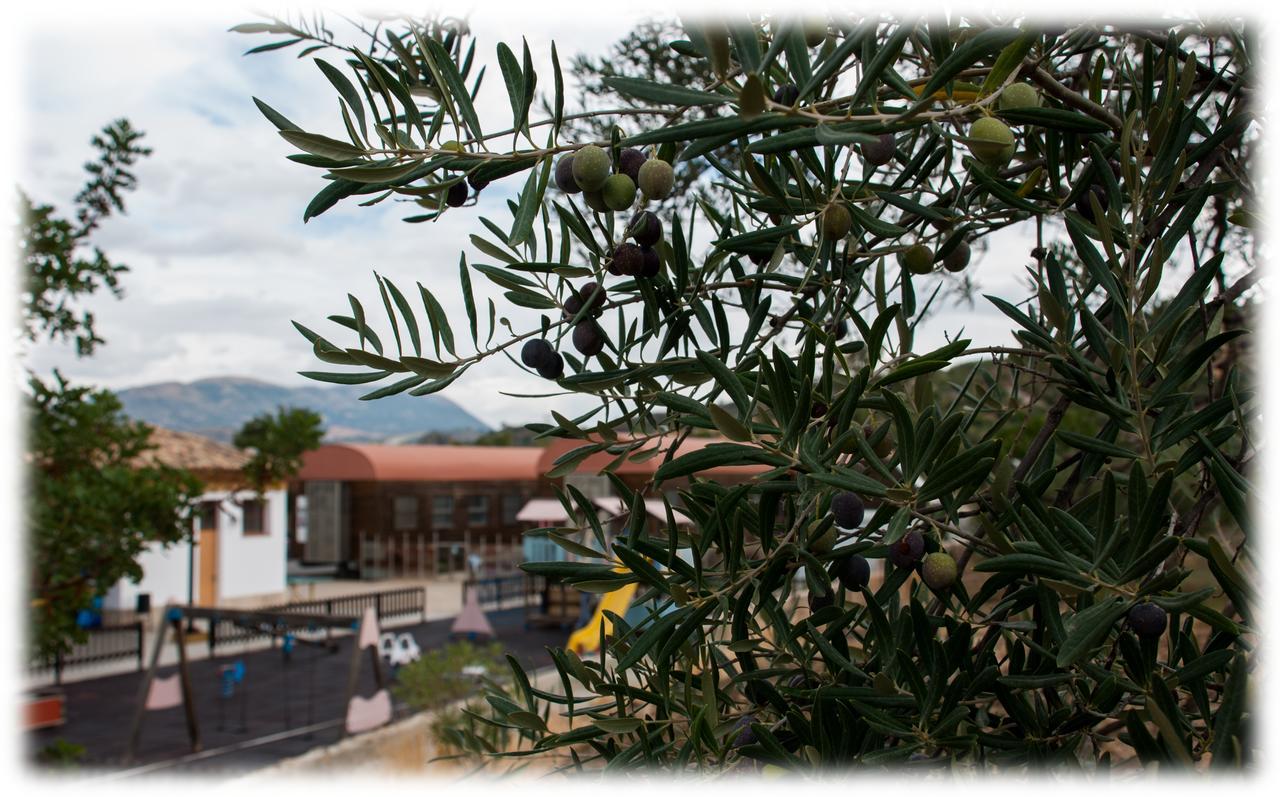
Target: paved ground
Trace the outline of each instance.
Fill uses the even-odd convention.
[[[85,769],[126,770],[121,776],[149,771],[240,772],[262,767],[340,739],[352,639],[349,635],[335,640],[338,649],[332,653],[322,647],[299,644],[287,665],[279,649],[248,651],[190,663],[204,753],[192,757],[182,707],[150,712],[145,716],[137,758],[130,769],[123,762],[142,673],[136,672],[65,684],[67,722],[62,726],[28,733],[28,757],[58,738],[86,747]],[[531,670],[552,663],[545,647],[565,644],[566,631],[524,629],[524,608],[487,612],[500,641]],[[424,650],[440,647],[447,641],[450,619],[397,628],[411,632]],[[243,689],[230,699],[220,697],[218,667],[242,657],[246,672]],[[357,694],[371,695],[376,687],[369,659],[363,660]],[[162,677],[175,670],[161,667]],[[397,703],[398,713],[408,709]]]

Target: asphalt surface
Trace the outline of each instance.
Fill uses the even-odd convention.
[[[280,648],[218,654],[216,659],[189,661],[203,752],[192,754],[183,707],[146,712],[136,755],[132,762],[124,761],[143,671],[64,684],[66,721],[62,726],[28,732],[28,757],[33,760],[40,749],[58,739],[85,746],[80,772],[115,772],[124,777],[154,772],[242,773],[339,741],[345,714],[344,698],[354,636],[335,637],[333,651],[321,645],[297,643],[287,662]],[[552,664],[546,648],[564,645],[568,633],[561,630],[524,629],[525,608],[486,612],[501,644],[530,670]],[[452,618],[393,629],[411,632],[423,651],[438,648],[448,642]],[[245,677],[231,697],[224,697],[219,669],[239,659],[244,663]],[[377,688],[370,660],[364,653],[356,694],[369,697]],[[407,714],[410,708],[395,700],[396,716]],[[158,678],[175,673],[177,667],[160,667]],[[384,674],[395,680],[383,663]]]

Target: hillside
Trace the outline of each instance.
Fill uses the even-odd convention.
[[[416,437],[433,431],[466,440],[489,430],[488,425],[446,398],[436,395],[413,397],[402,394],[372,402],[359,401],[360,389],[323,386],[286,387],[243,377],[222,377],[198,380],[190,383],[169,382],[146,385],[117,391],[127,414],[136,419],[181,431],[190,431],[228,442],[243,422],[258,414],[275,410],[280,405],[308,408],[323,416],[329,441],[380,441],[390,438]]]

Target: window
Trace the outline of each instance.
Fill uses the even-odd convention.
[[[295,524],[296,538],[298,543],[305,543],[307,539],[308,509],[308,498],[304,495],[296,497],[294,506],[295,512]]]
[[[472,527],[485,527],[489,525],[489,497],[482,495],[474,495],[468,497],[467,503],[468,517],[468,525]]]
[[[419,499],[415,496],[396,496],[393,500],[393,529],[397,531],[414,530],[418,529],[419,515]]]
[[[257,499],[245,501],[242,506],[243,518],[243,535],[263,535],[267,534],[265,510],[265,502]]]
[[[217,529],[217,524],[218,502],[212,501],[204,501],[199,504],[197,510],[197,523],[196,528],[201,531],[208,530],[213,531]]]
[[[434,496],[432,500],[432,528],[437,530],[444,529],[451,529],[453,525],[454,501],[452,496]]]
[[[502,516],[504,524],[513,524],[517,522],[516,517],[524,502],[524,496],[517,494],[505,494],[502,498]]]

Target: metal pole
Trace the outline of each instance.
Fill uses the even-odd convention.
[[[185,717],[193,753],[201,750],[201,743],[198,724],[195,711],[190,674],[185,649],[185,639],[180,615],[172,619],[179,659],[180,683],[182,690]]]
[[[146,699],[153,679],[158,668],[159,660],[168,628],[168,623],[161,623],[158,632],[149,667],[140,684],[136,700],[136,707],[125,757],[125,763],[130,763],[134,757],[140,736],[142,722],[146,709]]]

